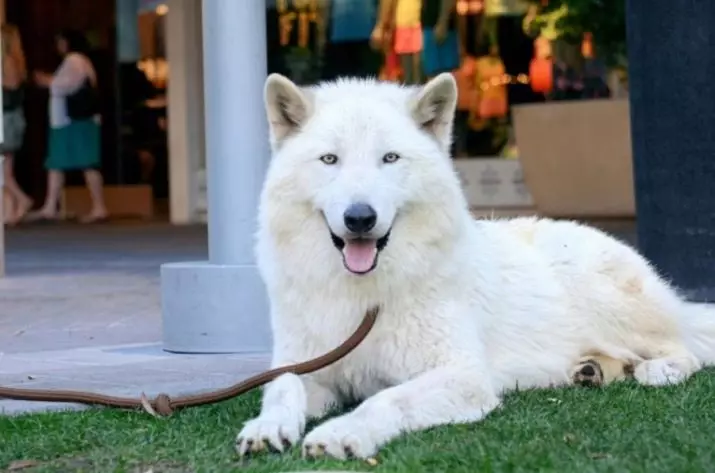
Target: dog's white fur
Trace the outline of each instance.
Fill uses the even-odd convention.
[[[260,416],[246,423],[236,440],[239,453],[299,442],[307,419],[323,416],[328,408],[348,400],[363,401],[352,412],[327,421],[308,433],[302,444],[307,455],[368,457],[398,434],[444,424],[478,421],[499,405],[502,393],[512,389],[569,384],[573,366],[586,354],[601,354],[636,364],[635,379],[646,385],[680,383],[702,366],[715,362],[715,318],[706,308],[685,303],[635,250],[595,229],[574,222],[529,218],[481,221],[472,219],[448,153],[457,91],[452,75],[442,74],[420,89],[363,80],[345,80],[302,89],[280,75],[269,76],[264,90],[273,154],[260,202],[257,259],[269,293],[274,340],[273,367],[303,361],[325,353],[349,338],[368,309],[379,304],[381,311],[376,326],[360,346],[340,362],[309,376],[283,375],[266,387]],[[344,236],[343,211],[354,201],[367,202],[378,211],[377,233],[393,231],[374,271],[360,277],[347,271],[328,231]],[[382,163],[382,156],[393,151],[402,157],[394,163]],[[333,153],[340,161],[328,166],[318,158]]]

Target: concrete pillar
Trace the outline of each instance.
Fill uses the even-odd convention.
[[[168,97],[168,141],[169,163],[170,216],[172,224],[189,224],[197,221],[197,200],[199,192],[197,177],[205,151],[204,136],[203,69],[201,8],[202,2],[198,0],[167,0],[168,10],[166,21],[166,47],[169,70]]]
[[[266,75],[265,7],[264,1],[204,0],[203,5],[203,54],[205,131],[207,164],[209,261],[168,264],[162,267],[162,295],[165,349],[169,351],[199,353],[270,351],[271,340],[266,293],[253,258],[253,240],[255,232],[258,197],[269,155],[267,124],[262,102],[263,86]]]
[[[711,73],[715,68],[715,37],[712,26],[715,22],[715,2],[674,2],[670,0],[627,0],[629,82],[639,247],[659,271],[695,301],[715,301],[715,158],[715,133],[711,130],[715,116],[715,91]]]
[[[267,125],[263,103],[263,87],[267,72],[265,6],[263,1],[239,2],[234,0],[204,1],[204,74],[205,92],[209,250],[209,259],[214,264],[254,265],[253,247],[258,201],[269,154]]]

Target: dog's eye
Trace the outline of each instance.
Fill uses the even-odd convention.
[[[389,164],[389,163],[393,163],[399,160],[400,158],[399,154],[393,153],[392,152],[384,155],[382,159],[384,163]]]
[[[326,154],[328,155],[324,155],[319,158],[324,164],[329,165],[333,165],[337,163],[339,158],[335,155],[331,154]]]

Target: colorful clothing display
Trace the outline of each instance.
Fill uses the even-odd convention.
[[[487,56],[477,59],[477,72],[478,82],[481,92],[478,114],[480,118],[494,118],[506,116],[508,106],[506,85],[502,82],[505,72],[504,63],[497,57]]]
[[[458,93],[457,110],[468,112],[476,112],[480,95],[479,86],[477,82],[476,65],[476,60],[471,57],[465,57],[461,65],[453,74],[457,85]]]
[[[438,23],[443,7],[443,2],[449,0],[422,0],[421,4],[420,23],[425,30],[434,28]],[[456,30],[456,11],[453,11],[450,15],[448,21],[448,30]]]
[[[395,26],[398,28],[406,27],[411,28],[421,25],[421,20],[422,0],[397,0],[395,8]]]
[[[530,4],[528,0],[484,0],[484,11],[486,16],[516,16],[525,15],[529,8]]]
[[[400,55],[415,54],[421,52],[423,48],[423,35],[421,26],[408,27],[396,27],[394,34],[394,51]]]
[[[423,34],[422,65],[424,74],[429,77],[434,76],[442,72],[448,72],[458,68],[460,64],[459,45],[459,38],[456,31],[449,31],[446,38],[442,42],[438,42],[435,37],[432,29],[424,29]]]
[[[391,0],[387,5],[378,0],[267,0],[269,71],[282,73],[299,83],[307,85],[322,80],[334,80],[341,77],[377,77],[382,80],[417,86],[443,72],[451,72],[457,81],[458,94],[454,125],[453,154],[458,157],[490,156],[514,159],[518,156],[509,107],[522,103],[607,97],[611,94],[604,80],[605,69],[598,60],[586,62],[585,67],[568,67],[571,62],[562,60],[572,51],[579,65],[595,52],[588,48],[582,52],[576,45],[563,55],[564,44],[553,38],[558,36],[557,22],[566,12],[565,6],[545,15],[541,13],[541,3],[527,0]],[[65,137],[54,134],[54,149],[64,148]],[[85,151],[77,150],[71,153],[91,155]],[[444,8],[448,6],[455,6],[449,13]]]
[[[340,42],[363,41],[369,39],[372,31],[377,20],[378,4],[375,0],[332,0],[330,4],[331,9],[330,16],[330,41],[336,43]]]
[[[419,53],[423,47],[423,41],[421,19],[421,12],[422,4],[421,0],[397,0],[395,11],[395,16],[394,49],[396,53],[402,55]]]
[[[442,41],[438,41],[433,32],[439,21],[443,6],[443,0],[422,0],[421,11],[421,23],[423,32],[422,69],[427,77],[434,76],[442,72],[447,72],[458,68],[460,63],[459,38],[456,28],[456,10],[450,14],[447,25],[447,36]]]

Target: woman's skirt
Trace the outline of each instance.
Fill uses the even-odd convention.
[[[16,109],[3,112],[3,138],[0,144],[0,154],[6,154],[15,153],[21,149],[24,139],[26,127],[26,123],[22,107]]]
[[[56,170],[61,171],[95,169],[100,168],[100,127],[96,120],[92,118],[85,120],[73,120],[69,125],[59,128],[50,128],[48,150],[45,166],[48,170]]]

